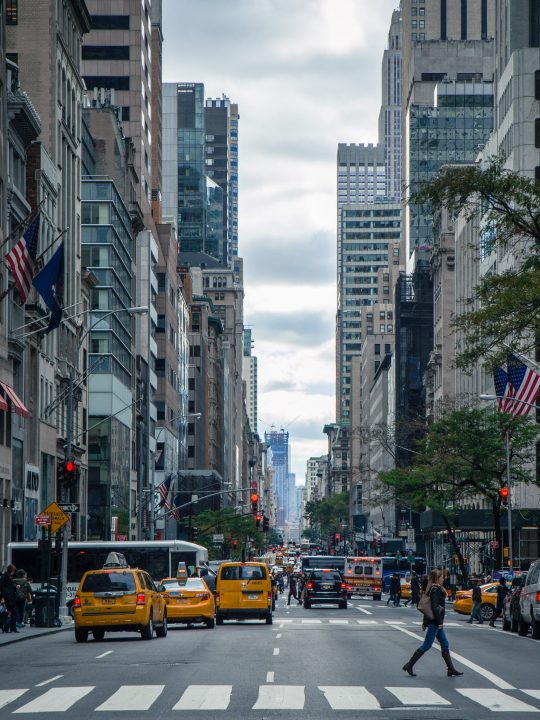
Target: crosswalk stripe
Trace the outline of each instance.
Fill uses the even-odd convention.
[[[532,706],[497,689],[483,688],[481,689],[456,689],[459,693],[488,709],[495,712],[540,712],[540,709]]]
[[[35,713],[62,712],[67,710],[79,700],[83,698],[93,690],[95,686],[87,686],[85,687],[58,687],[50,689],[42,695],[14,711],[14,713]]]
[[[539,699],[540,701],[540,690],[531,690],[525,689],[521,691],[527,694],[536,699]]]
[[[334,620],[330,619],[329,622],[331,624],[349,624],[349,621],[347,620],[340,620],[338,619]]]
[[[402,621],[394,620],[387,620],[383,623],[390,625],[405,625],[406,623]]]
[[[299,686],[291,685],[287,686],[283,685],[264,685],[259,687],[259,692],[257,700],[252,709],[257,710],[262,710],[303,709],[305,700],[304,693],[304,686]]]
[[[373,710],[380,709],[380,705],[375,696],[370,693],[364,686],[319,686],[319,690],[323,692],[327,701],[333,710]]]
[[[322,621],[319,619],[302,619],[302,624],[321,624]]]
[[[364,625],[378,625],[379,623],[375,620],[358,620],[357,618],[356,622],[357,624]]]
[[[229,706],[232,689],[232,685],[190,685],[186,689],[180,699],[173,708],[173,710],[226,710]]]
[[[404,705],[412,705],[416,706],[423,705],[450,705],[451,703],[443,698],[431,689],[423,687],[386,687],[387,690],[397,697],[400,702]]]
[[[29,689],[6,689],[4,690],[0,690],[0,708],[1,708],[12,702],[24,694]]]
[[[119,688],[109,699],[96,708],[96,711],[141,711],[148,710],[154,702],[164,690],[165,685],[140,685],[136,686],[124,685]]]

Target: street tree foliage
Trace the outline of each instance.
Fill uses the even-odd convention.
[[[239,514],[232,508],[225,508],[217,511],[206,511],[192,517],[192,525],[198,528],[199,532],[197,543],[204,546],[209,550],[209,559],[221,559],[226,558],[237,559],[241,557],[242,550],[246,548],[246,542],[249,540],[257,551],[265,548],[267,543],[264,533],[256,527],[256,523],[251,513]],[[213,545],[213,534],[224,534],[224,545]]]
[[[478,216],[485,242],[513,250],[516,261],[515,266],[499,274],[489,274],[480,280],[473,297],[465,299],[469,306],[466,312],[454,318],[454,327],[463,333],[464,347],[460,347],[456,363],[460,368],[468,369],[479,361],[491,367],[500,363],[506,351],[502,345],[507,342],[515,350],[525,352],[535,347],[540,329],[540,185],[531,179],[505,169],[500,159],[492,158],[487,164],[445,168],[431,181],[422,185],[413,195],[410,202],[430,205],[434,213],[445,207],[456,218],[462,211],[468,220]]]
[[[458,558],[462,575],[466,577],[465,562],[455,532],[455,519],[460,508],[469,508],[487,504],[492,513],[496,539],[502,548],[500,489],[506,484],[506,460],[505,437],[508,431],[510,439],[511,482],[540,483],[525,465],[533,459],[534,440],[538,433],[536,425],[525,418],[482,408],[464,408],[449,411],[429,427],[425,436],[417,442],[413,464],[404,468],[396,468],[379,474],[379,479],[396,502],[420,512],[428,508],[442,516],[451,543]]]
[[[349,494],[346,492],[337,494],[321,500],[309,500],[305,505],[304,516],[309,523],[312,529],[317,527],[320,528],[320,536],[325,537],[333,533],[341,531],[343,523],[348,525],[349,509]]]

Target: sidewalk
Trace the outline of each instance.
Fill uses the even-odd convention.
[[[49,635],[67,631],[73,631],[73,622],[59,627],[46,627],[42,628],[26,626],[18,631],[18,633],[4,633],[0,632],[0,646],[32,639],[37,637]]]

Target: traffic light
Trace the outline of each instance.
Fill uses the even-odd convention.
[[[507,486],[503,486],[499,491],[499,493],[501,501],[501,505],[505,507],[509,506],[508,505],[509,499],[509,489]]]
[[[258,501],[259,499],[258,494],[254,493],[251,496],[251,509],[253,514],[258,514]]]
[[[191,531],[191,535],[192,541],[194,541],[198,539],[199,532],[199,528],[197,527],[192,527]]]
[[[78,467],[75,461],[71,459],[68,459],[63,462],[63,477],[61,482],[65,488],[70,488],[76,480],[78,476]]]
[[[255,519],[256,527],[259,528],[261,523],[262,517],[258,512],[255,516]]]
[[[262,528],[264,532],[268,531],[269,529],[269,518],[265,516],[263,516],[263,523]]]
[[[235,549],[236,548],[238,544],[238,540],[236,539],[232,539],[232,545]]]

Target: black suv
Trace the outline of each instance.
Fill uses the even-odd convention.
[[[309,609],[313,603],[337,603],[340,609],[347,609],[347,587],[340,572],[334,569],[317,569],[312,571],[307,578],[304,590],[304,608]]]

